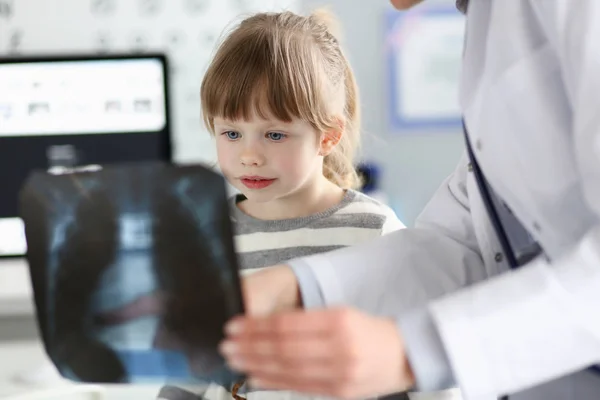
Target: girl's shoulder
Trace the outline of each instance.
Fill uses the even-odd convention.
[[[390,207],[378,200],[358,191],[349,190],[346,203],[335,213],[335,216],[351,216],[351,219],[362,225],[381,230],[381,235],[405,228],[405,226],[398,218],[396,214]]]

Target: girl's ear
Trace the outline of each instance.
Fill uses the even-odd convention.
[[[337,126],[333,129],[329,130],[325,132],[321,135],[319,155],[324,156],[329,155],[340,141],[344,132],[344,124],[342,120],[337,120]]]

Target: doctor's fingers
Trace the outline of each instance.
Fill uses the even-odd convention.
[[[296,311],[282,312],[266,316],[239,316],[232,319],[226,326],[225,331],[229,339],[245,338],[249,339],[253,338],[257,339],[270,336],[275,337],[289,335],[325,334],[335,330],[336,326],[335,310],[326,310],[308,311],[298,310]]]
[[[278,338],[267,338],[255,340],[248,340],[226,341],[221,344],[220,348],[221,352],[230,363],[244,363],[251,366],[260,365],[263,363],[275,362],[284,365],[290,365],[307,362],[325,363],[334,358],[333,346],[335,345],[329,336],[320,336],[300,337],[289,336]]]

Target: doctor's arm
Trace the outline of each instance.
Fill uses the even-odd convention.
[[[401,230],[370,243],[333,252],[290,261],[299,284],[305,308],[346,304],[376,315],[391,316],[403,315],[398,322],[410,357],[411,368],[419,390],[437,390],[452,386],[454,382],[452,372],[430,313],[425,305],[431,300],[488,277],[482,259],[474,231],[466,186],[468,170],[468,158],[464,155],[453,173],[439,188],[416,221],[415,228]]]
[[[294,260],[289,262],[298,279],[304,308],[341,305],[350,305],[370,313],[390,316],[426,303],[430,300],[485,278],[486,274],[473,229],[465,186],[467,170],[467,159],[465,155],[451,176],[443,183],[418,219],[416,227],[397,231],[363,244]]]
[[[285,265],[268,268],[245,277],[243,281],[246,309],[253,318],[245,321],[245,333],[229,335],[245,355],[242,368],[252,376],[270,379],[274,388],[294,389],[339,397],[341,393],[370,395],[391,389],[402,390],[415,381],[419,390],[429,390],[449,387],[453,382],[452,372],[430,313],[426,306],[429,301],[486,278],[493,272],[486,271],[475,235],[467,191],[468,160],[465,154],[454,172],[438,189],[413,228],[398,231],[361,245],[290,261]],[[344,369],[350,368],[354,377],[357,368],[367,372],[361,381],[356,379],[351,383],[343,379],[332,379],[327,390],[301,378],[303,373],[292,368],[281,368],[277,377],[272,376],[272,371],[259,371],[266,365],[264,349],[259,351],[257,345],[265,346],[266,332],[271,345],[275,348],[305,349],[295,354],[298,369],[310,356],[309,348],[317,349],[324,345],[330,348],[327,354],[337,363],[352,354],[353,363],[346,363]],[[410,377],[402,382],[402,372],[394,373],[394,366],[407,361],[402,357],[406,349],[415,356],[410,359]],[[328,320],[333,331],[319,337],[334,340],[328,344],[310,342],[310,329],[326,329]],[[299,306],[309,310],[333,306],[331,313],[302,314],[280,313]],[[337,305],[348,305],[385,318],[373,319],[333,307]],[[369,376],[369,359],[379,365],[387,365],[388,379],[381,375]],[[299,328],[307,344],[288,339],[286,332]],[[272,365],[283,363],[289,367],[291,354],[276,353],[282,357],[270,360]],[[241,355],[224,350],[233,366],[239,364]],[[404,337],[399,345],[398,325]],[[350,343],[363,337],[367,343]],[[336,369],[331,367],[327,373],[335,375]],[[343,370],[338,373],[348,378],[348,372]],[[362,332],[361,326],[369,326],[368,332]],[[364,351],[365,358],[358,357],[357,352]],[[273,315],[262,321],[260,316]],[[259,386],[268,387],[268,381]],[[397,315],[404,317],[395,322]]]
[[[466,399],[481,396],[497,396],[516,392],[586,368],[600,362],[600,224],[600,114],[597,110],[597,95],[600,91],[600,48],[597,43],[600,32],[600,4],[597,0],[553,1],[537,0],[534,4],[541,21],[548,21],[547,34],[561,61],[561,70],[573,112],[572,134],[582,185],[587,203],[596,216],[596,222],[569,253],[550,263],[541,258],[520,269],[474,286],[432,303],[429,309],[433,317],[456,378]]]

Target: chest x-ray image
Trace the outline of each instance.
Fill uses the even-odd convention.
[[[179,382],[189,384],[204,384],[212,382],[228,385],[241,377],[229,370],[216,349],[223,336],[223,326],[229,318],[244,311],[226,196],[225,184],[221,176],[201,166],[175,166],[153,163],[106,167],[95,172],[79,172],[55,175],[37,171],[30,176],[21,192],[20,211],[25,224],[30,272],[39,327],[47,353],[62,375],[76,381],[104,383],[136,383]]]

